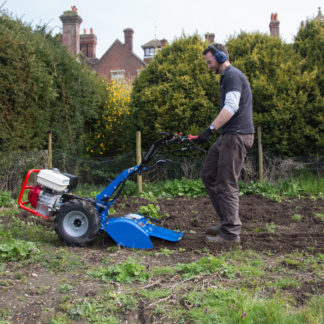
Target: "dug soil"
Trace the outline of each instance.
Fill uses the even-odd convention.
[[[240,199],[240,218],[242,222],[241,245],[242,249],[288,253],[297,250],[306,250],[310,253],[324,252],[324,199],[313,200],[308,198],[298,199],[288,199],[278,202],[260,195],[242,195]],[[214,210],[208,197],[187,198],[182,196],[174,198],[161,198],[154,202],[142,198],[134,197],[124,198],[113,206],[117,213],[112,216],[116,217],[131,213],[136,213],[140,207],[150,204],[160,207],[159,216],[164,214],[165,218],[159,226],[186,232],[183,238],[180,242],[173,243],[159,239],[152,238],[154,248],[183,249],[190,251],[205,249],[216,252],[227,245],[212,244],[206,242],[206,232],[209,226],[219,224],[219,218]],[[104,232],[100,245],[104,248],[115,244]],[[53,220],[33,219],[33,221],[48,227],[53,227]],[[23,212],[17,216],[28,222],[29,215]]]
[[[241,245],[243,249],[250,249],[260,251],[267,251],[288,253],[295,250],[309,250],[315,253],[324,252],[324,200],[298,199],[292,199],[276,202],[260,195],[242,195],[240,199],[240,216],[242,223]],[[218,251],[220,246],[216,244],[206,243],[206,231],[210,226],[219,222],[219,218],[214,210],[208,197],[188,198],[184,196],[170,199],[160,199],[154,204],[160,207],[160,215],[169,215],[162,225],[167,228],[185,231],[185,235],[181,241],[176,243],[171,243],[157,239],[153,242],[155,248],[177,249],[182,248],[188,251],[192,251],[207,248],[211,251]],[[137,198],[129,198],[118,206],[118,215],[136,211],[141,206],[152,202]]]

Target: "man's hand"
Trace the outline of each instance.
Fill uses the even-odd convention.
[[[197,136],[194,136],[190,135],[191,138],[187,137],[194,142],[199,144],[204,143],[208,141],[212,135],[213,134],[209,126],[208,128],[207,128]]]

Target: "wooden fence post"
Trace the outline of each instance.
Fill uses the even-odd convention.
[[[48,168],[51,169],[53,168],[52,161],[52,133],[53,132],[49,131],[48,136]]]
[[[142,161],[141,144],[141,133],[142,132],[138,131],[136,133],[136,149],[137,165],[139,165]],[[142,191],[142,175],[138,175],[137,173],[137,178],[138,192],[141,193]]]
[[[259,126],[257,127],[258,141],[258,163],[259,169],[259,181],[262,185],[264,181],[263,166],[263,159],[262,142],[262,131],[261,126]]]

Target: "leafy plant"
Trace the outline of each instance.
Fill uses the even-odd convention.
[[[168,217],[169,216],[167,213],[160,215],[159,214],[160,209],[159,205],[158,205],[149,204],[145,206],[140,206],[138,210],[138,213],[142,214],[153,219],[164,219]]]
[[[68,284],[65,284],[59,287],[59,292],[64,293],[66,293],[72,290],[73,288],[73,286]]]
[[[169,256],[175,252],[175,251],[170,250],[167,248],[161,248],[157,254],[160,254],[165,256]]]
[[[258,182],[251,181],[247,183],[241,182],[239,182],[239,193],[240,195],[247,194],[258,194],[269,198],[276,201],[280,201],[281,199],[279,192],[279,190],[274,186],[267,182],[262,183]]]
[[[293,214],[291,217],[292,220],[296,222],[300,222],[301,221],[303,216],[300,214]]]
[[[6,191],[2,191],[1,193],[0,191],[0,207],[11,207],[14,202],[14,201],[11,196],[11,192]]]
[[[324,213],[314,213],[315,217],[320,219],[324,221]]]
[[[213,273],[217,272],[228,278],[232,278],[235,277],[235,268],[226,262],[224,257],[216,258],[210,254],[209,256],[203,257],[197,262],[193,262],[185,264],[179,263],[174,268],[181,273],[184,278],[189,278],[196,275],[209,273]]]
[[[140,195],[140,197],[146,199],[155,203],[157,203],[157,199],[154,195],[152,191],[147,191],[149,192],[142,192]]]
[[[150,276],[149,272],[146,269],[146,267],[140,264],[133,258],[128,258],[125,262],[120,265],[114,265],[106,268],[100,267],[95,271],[87,273],[95,278],[99,278],[104,281],[108,282],[112,280],[118,282],[131,282],[135,280],[142,281],[146,281]]]
[[[16,240],[12,238],[8,233],[0,232],[0,237],[1,241],[0,246],[0,261],[16,261],[29,258],[32,254],[36,254],[40,252],[33,242],[28,242],[20,240]]]
[[[276,228],[277,228],[277,225],[275,223],[271,222],[270,223],[266,223],[265,226],[265,230],[270,233],[274,233]]]

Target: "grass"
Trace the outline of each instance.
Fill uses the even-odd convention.
[[[212,256],[207,249],[196,252],[163,248],[155,251],[137,251],[113,246],[106,249],[91,247],[85,249],[69,248],[61,244],[53,231],[34,224],[28,224],[13,216],[18,210],[6,193],[2,201],[10,205],[0,206],[0,254],[2,258],[0,265],[0,290],[7,300],[14,294],[15,310],[5,306],[0,310],[0,323],[12,323],[17,310],[28,302],[46,298],[52,302],[43,306],[42,322],[55,324],[80,322],[89,323],[118,323],[122,322],[139,323],[144,317],[147,322],[176,323],[242,323],[319,324],[324,322],[324,296],[317,291],[303,290],[303,287],[320,287],[324,276],[324,254],[310,254],[306,251],[289,253],[282,255],[235,249]],[[252,184],[246,190],[264,190],[269,197],[284,193],[292,195],[307,194],[307,178],[304,182],[296,183],[296,187],[274,187],[269,184],[263,186]],[[157,206],[158,191],[151,190],[143,198],[149,200],[153,206]],[[264,228],[269,232],[276,232],[278,224],[266,223]],[[183,183],[179,182],[174,186],[169,182],[168,195]],[[297,212],[291,216],[293,221],[300,222],[303,216]],[[324,220],[323,211],[314,212],[314,217]],[[48,274],[46,281],[38,282],[40,274]],[[192,196],[198,192],[199,185],[191,192]],[[10,223],[2,221],[3,217],[10,218]],[[308,194],[318,197],[313,191]],[[304,301],[300,305],[301,295]]]
[[[141,307],[145,307],[147,320],[152,322],[157,321],[168,323],[283,323],[321,323],[324,319],[323,296],[309,296],[302,307],[296,306],[296,299],[290,294],[306,280],[309,285],[319,283],[324,274],[323,254],[309,255],[305,253],[293,253],[282,256],[264,254],[253,251],[232,250],[217,256],[210,255],[207,250],[202,252],[202,256],[196,255],[195,260],[190,261],[189,256],[195,256],[189,252],[187,263],[176,263],[177,256],[184,255],[184,251],[162,249],[153,254],[149,251],[136,251],[124,249],[103,250],[104,266],[96,266],[91,263],[81,262],[81,253],[87,253],[85,249],[76,250],[53,245],[38,244],[39,253],[22,260],[18,259],[10,263],[6,262],[0,269],[0,288],[13,289],[13,285],[19,284],[19,278],[27,283],[29,279],[22,273],[15,279],[11,279],[17,268],[23,269],[28,266],[27,275],[34,265],[41,272],[52,271],[52,278],[57,284],[28,285],[28,289],[23,292],[32,296],[52,296],[57,293],[58,305],[55,309],[46,309],[43,315],[48,323],[69,323],[78,322],[101,323],[117,323],[132,319],[135,324]],[[80,287],[90,284],[95,294],[86,297],[78,292]],[[0,323],[10,322],[12,312],[5,308],[0,315]],[[28,237],[33,230],[14,221],[15,226],[22,225],[20,237]],[[169,261],[167,266],[160,259],[161,255]],[[39,231],[35,227],[35,235]],[[20,301],[25,303],[25,297]]]

